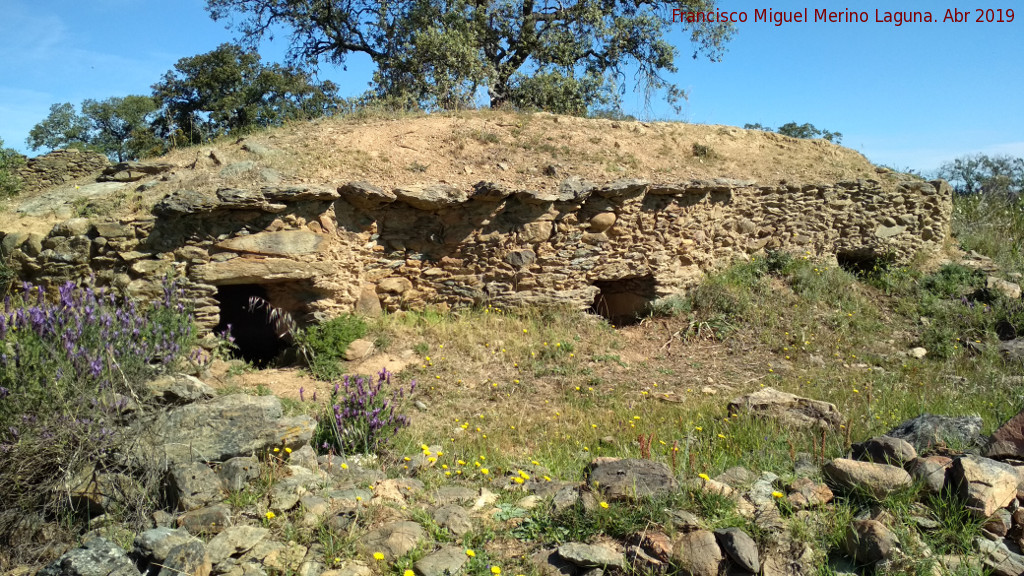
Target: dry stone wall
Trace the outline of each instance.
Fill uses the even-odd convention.
[[[48,154],[29,159],[26,163],[17,170],[17,176],[22,180],[24,190],[28,191],[41,189],[77,180],[94,174],[110,165],[109,161],[105,155],[99,153],[82,151],[75,149],[54,150]]]
[[[304,320],[353,310],[365,313],[406,308],[565,303],[576,308],[605,307],[612,316],[693,286],[706,272],[739,257],[765,250],[782,250],[850,260],[886,257],[904,263],[919,252],[937,249],[949,235],[952,190],[945,181],[885,183],[870,180],[797,186],[767,185],[732,179],[667,183],[626,180],[597,185],[569,177],[556,190],[526,190],[485,181],[468,190],[445,184],[413,185],[387,190],[362,182],[320,187],[265,187],[257,190],[223,189],[216,192],[177,191],[164,198],[147,217],[119,221],[77,218],[57,224],[48,235],[7,234],[0,244],[23,277],[44,283],[88,279],[144,297],[157,297],[162,275],[177,274],[196,303],[201,326],[210,330],[219,320],[218,290],[230,285],[262,285],[270,302]]]

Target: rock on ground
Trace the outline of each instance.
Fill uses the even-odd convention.
[[[840,458],[827,463],[822,470],[825,477],[836,487],[846,492],[856,492],[860,491],[879,500],[883,499],[893,492],[911,485],[912,481],[910,476],[904,469],[889,465],[858,461]]]
[[[678,487],[670,468],[665,464],[645,459],[624,459],[600,462],[593,466],[588,477],[588,483],[597,490],[604,494],[608,500],[634,500],[642,498],[668,495]]]
[[[755,392],[735,399],[728,406],[729,414],[746,414],[776,418],[783,422],[797,426],[822,426],[837,429],[845,420],[834,404],[802,397],[767,387]]]

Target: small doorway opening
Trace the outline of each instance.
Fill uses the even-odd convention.
[[[590,311],[603,317],[616,326],[622,326],[636,323],[649,314],[651,303],[657,298],[656,289],[656,283],[653,276],[649,274],[643,276],[623,278],[615,280],[600,280],[593,283],[600,291],[596,297]]]
[[[238,284],[218,287],[216,298],[220,309],[220,321],[214,331],[219,334],[229,331],[237,347],[236,356],[260,368],[265,368],[272,362],[289,346],[289,341],[279,331],[266,306],[268,296],[265,286],[258,284]],[[254,297],[264,305],[253,306],[251,302]]]
[[[839,267],[853,274],[860,276],[881,272],[893,264],[893,257],[877,253],[873,250],[867,249],[858,249],[856,250],[841,250],[836,253],[836,257]]]

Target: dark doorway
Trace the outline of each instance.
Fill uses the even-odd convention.
[[[854,250],[841,250],[837,252],[836,257],[839,267],[846,271],[856,275],[861,276],[882,272],[893,264],[893,259],[891,256],[881,255],[870,249],[858,249]]]
[[[615,280],[596,281],[592,284],[601,290],[598,294],[590,311],[608,319],[613,325],[620,326],[636,323],[649,313],[651,303],[657,298],[655,281],[652,275],[646,275]]]
[[[214,331],[219,334],[227,330],[230,324],[230,333],[237,347],[236,356],[261,368],[265,367],[280,355],[287,347],[288,343],[278,335],[274,321],[269,317],[266,306],[251,306],[250,301],[254,297],[266,302],[267,294],[264,286],[257,284],[242,284],[238,285],[219,286],[216,297],[220,308],[220,321]]]

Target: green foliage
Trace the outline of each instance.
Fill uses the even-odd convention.
[[[252,47],[273,28],[291,31],[290,61],[314,66],[319,60],[343,66],[353,53],[368,56],[377,66],[373,89],[376,96],[397,102],[401,108],[454,109],[473,105],[478,91],[486,87],[491,107],[514,106],[580,114],[618,100],[628,69],[649,96],[660,91],[675,106],[684,93],[665,76],[676,72],[677,49],[666,36],[682,27],[695,45],[694,57],[701,52],[713,61],[718,59],[734,28],[728,23],[672,23],[672,9],[703,12],[716,9],[715,0],[691,0],[670,4],[644,0],[635,2],[584,0],[556,4],[517,0],[498,4],[456,0],[443,1],[401,0],[384,4],[362,0],[340,3],[309,0],[207,0],[207,9],[214,20],[231,19],[237,32]]]
[[[118,161],[129,160],[162,152],[162,147],[150,128],[150,115],[158,109],[152,97],[133,95],[125,97],[114,97],[101,101],[86,99],[81,106],[81,113],[76,113],[72,103],[52,104],[48,117],[33,127],[26,142],[34,150],[41,148],[55,149],[64,148],[78,148],[99,151]]]
[[[331,114],[338,104],[337,86],[330,82],[317,83],[305,72],[293,67],[262,63],[259,54],[231,44],[222,44],[211,52],[181,59],[153,87],[154,97],[159,104],[160,112],[154,123],[158,134],[174,145],[199,143],[224,134],[241,134],[254,129],[278,125],[290,120],[314,118]]]
[[[49,115],[30,130],[27,144],[34,150],[41,148],[57,149],[64,148],[82,148],[87,147],[89,140],[89,130],[88,119],[76,112],[74,106],[70,103],[51,104]]]
[[[808,123],[800,124],[794,122],[790,122],[781,126],[774,131],[779,134],[791,137],[803,139],[815,139],[820,138],[840,145],[843,136],[842,133],[817,128],[812,124]],[[772,132],[772,129],[759,123],[749,123],[744,125],[744,129],[757,130]]]
[[[547,546],[560,544],[571,541],[578,542],[586,542],[598,533],[599,529],[581,502],[577,502],[573,505],[558,511],[553,511],[547,506],[538,506],[531,510],[529,516],[511,531],[511,535],[520,540],[540,543]]]
[[[310,371],[316,378],[327,381],[336,380],[344,373],[340,363],[349,344],[365,335],[367,328],[363,318],[350,314],[345,314],[319,325],[294,333],[295,343],[307,361]]]
[[[15,195],[21,190],[22,183],[16,172],[17,168],[24,164],[25,158],[14,150],[4,147],[4,142],[0,138],[0,199],[10,197]]]
[[[938,176],[949,181],[959,193],[969,195],[977,193],[996,196],[1015,197],[1024,192],[1024,158],[1005,155],[993,156],[980,154],[960,157],[945,163],[938,169]]]

